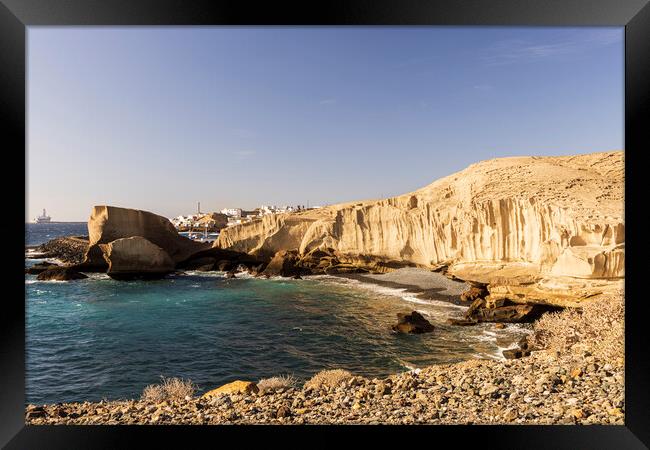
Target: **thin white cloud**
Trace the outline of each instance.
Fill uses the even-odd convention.
[[[622,32],[615,29],[610,30],[600,30],[588,33],[580,32],[558,39],[553,42],[533,42],[529,40],[517,39],[500,41],[486,49],[481,58],[485,64],[492,66],[505,65],[520,62],[531,62],[559,56],[580,53],[598,47],[622,42]]]
[[[329,105],[336,104],[337,102],[337,100],[333,98],[329,98],[331,99],[324,99],[319,102],[319,104],[324,105]]]

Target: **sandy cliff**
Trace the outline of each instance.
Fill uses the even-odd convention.
[[[357,264],[376,265],[385,261],[433,268],[443,263],[450,264],[450,272],[461,278],[502,285],[494,282],[498,277],[524,280],[510,285],[529,285],[534,282],[554,280],[554,288],[559,291],[557,279],[584,286],[578,280],[610,280],[624,278],[624,174],[623,151],[560,157],[508,157],[479,162],[414,192],[389,199],[333,205],[323,209],[265,217],[261,220],[223,230],[214,246],[252,253],[269,255],[284,249],[298,249],[302,255],[315,248],[334,248],[340,258]]]

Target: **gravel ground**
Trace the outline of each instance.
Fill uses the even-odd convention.
[[[336,424],[624,424],[624,376],[622,366],[599,360],[586,351],[578,355],[560,356],[541,351],[523,359],[501,361],[475,360],[449,365],[432,366],[421,370],[394,375],[385,379],[369,379],[353,376],[335,387],[310,389],[290,388],[270,392],[245,394],[225,394],[211,399],[189,398],[179,401],[165,401],[155,404],[142,401],[88,402],[27,407],[26,418],[27,424]]]

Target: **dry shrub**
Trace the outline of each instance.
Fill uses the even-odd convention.
[[[162,382],[156,385],[149,385],[144,388],[141,398],[142,401],[153,403],[158,403],[164,401],[184,400],[187,396],[192,397],[197,388],[192,381],[178,378],[166,378],[161,376]]]
[[[286,375],[284,376],[279,376],[263,379],[260,380],[257,384],[258,389],[261,393],[270,391],[274,391],[282,388],[287,389],[296,386],[296,379],[291,375]]]
[[[624,355],[624,297],[622,293],[604,296],[584,304],[583,308],[568,308],[560,312],[544,314],[534,325],[535,332],[531,338],[533,346],[563,353],[569,352],[573,349],[581,348],[589,351],[595,356],[603,358],[613,363],[621,362]]]
[[[352,377],[352,375],[349,371],[341,369],[335,369],[333,370],[325,370],[318,373],[305,383],[305,388],[335,387],[344,381]]]

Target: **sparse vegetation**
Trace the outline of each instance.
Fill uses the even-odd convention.
[[[291,375],[285,375],[281,376],[277,376],[269,378],[262,379],[256,384],[260,392],[261,393],[273,391],[280,389],[286,389],[291,388],[296,386],[297,382],[295,378]]]
[[[305,383],[305,388],[336,387],[342,382],[352,377],[352,375],[349,371],[341,369],[335,369],[333,370],[325,370],[318,373]]]
[[[608,295],[586,303],[581,309],[569,308],[557,313],[548,313],[542,316],[535,324],[535,332],[532,338],[532,344],[536,347],[564,353],[572,350],[581,348],[587,350],[596,356],[606,359],[612,364],[623,365],[624,353],[624,297],[622,292],[616,295]]]
[[[186,380],[178,378],[166,378],[161,375],[161,384],[149,385],[144,388],[141,398],[142,401],[154,403],[159,403],[163,401],[183,400],[187,397],[192,397],[196,390],[195,384],[190,380]]]

